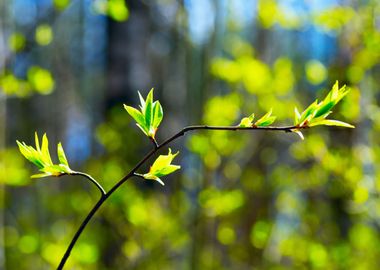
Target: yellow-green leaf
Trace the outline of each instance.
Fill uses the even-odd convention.
[[[240,121],[239,126],[242,127],[252,127],[252,125],[253,125],[251,121],[248,117],[245,117]]]
[[[43,173],[39,174],[35,174],[30,177],[32,178],[40,178],[52,176],[52,174],[48,173]]]
[[[153,88],[148,94],[148,95],[145,102],[145,112],[144,110],[145,123],[149,130],[152,125],[153,109]]]
[[[144,117],[141,112],[134,108],[130,106],[128,106],[124,104],[124,107],[125,109],[132,118],[141,126],[145,128],[146,128],[145,121]]]
[[[42,138],[42,140],[41,153],[42,153],[41,157],[44,163],[47,164],[52,165],[53,163],[51,159],[48,147],[48,139],[45,132]]]
[[[272,112],[272,109],[270,109],[266,114],[254,123],[255,126],[266,126],[270,125],[274,122],[276,118],[275,116],[271,116]]]
[[[355,128],[354,126],[345,122],[340,121],[336,120],[324,119],[319,121],[313,122],[309,125],[310,127],[315,126],[322,125],[333,126],[337,126],[349,128]]]
[[[68,166],[69,166],[66,156],[61,143],[58,143],[57,148],[58,160],[59,158],[60,163],[65,165]]]
[[[157,129],[161,122],[163,118],[163,110],[161,105],[159,101],[155,101],[153,104],[153,128],[156,129]]]

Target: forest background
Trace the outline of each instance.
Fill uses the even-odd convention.
[[[0,7],[0,269],[50,269],[56,267],[75,231],[98,197],[97,189],[78,176],[38,179],[29,178],[36,170],[18,153],[16,138],[32,144],[34,132],[47,133],[52,145],[62,141],[72,168],[92,174],[107,190],[124,176],[151,147],[121,104],[137,105],[137,89],[145,96],[153,86],[164,109],[164,118],[156,139],[162,141],[185,126],[194,124],[236,125],[241,118],[253,112],[260,116],[272,108],[279,124],[292,124],[295,106],[302,110],[316,98],[323,98],[337,80],[352,90],[335,110],[336,118],[354,124],[356,128],[319,127],[304,131],[304,142],[296,134],[267,132],[195,132],[171,145],[172,150],[182,152],[177,161],[182,169],[166,178],[164,188],[156,182],[132,179],[124,184],[101,209],[79,240],[67,264],[67,269],[373,269],[380,265],[380,135],[380,2],[376,0],[304,0],[128,0],[2,0]]]

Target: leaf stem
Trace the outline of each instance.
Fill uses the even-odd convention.
[[[229,126],[216,126],[198,125],[193,126],[188,126],[184,128],[167,139],[160,144],[159,145],[155,139],[155,147],[142,158],[128,174],[127,174],[118,182],[107,192],[105,192],[101,185],[94,179],[90,175],[80,172],[75,172],[70,175],[79,175],[83,176],[87,178],[96,185],[103,195],[90,211],[79,227],[69,245],[66,251],[61,260],[57,270],[62,270],[66,262],[69,257],[72,250],[81,234],[89,222],[100,207],[121,185],[133,176],[141,177],[141,175],[136,172],[145,162],[159,150],[173,141],[183,136],[188,132],[198,130],[215,130],[238,131],[255,131],[259,130],[292,132],[294,130],[302,129],[307,127],[292,126],[274,127],[269,126],[265,127],[251,127]]]
[[[96,181],[93,177],[88,174],[81,172],[77,172],[75,171],[69,174],[66,175],[77,175],[82,176],[86,178],[92,182],[99,190],[101,193],[102,197],[106,195],[106,193],[104,189],[101,185],[101,184]]]
[[[153,144],[155,149],[157,149],[159,146],[155,138],[151,137],[149,137],[149,138]]]

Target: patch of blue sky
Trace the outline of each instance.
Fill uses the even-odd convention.
[[[36,23],[37,15],[37,8],[36,1],[32,0],[14,0],[12,3],[11,10],[12,16],[16,22],[18,24],[24,26],[28,25],[32,25]]]
[[[193,43],[200,45],[206,43],[209,39],[214,28],[215,18],[215,12],[213,4],[211,0],[185,0],[184,5],[185,3],[185,8],[188,14],[188,21],[190,37]]]

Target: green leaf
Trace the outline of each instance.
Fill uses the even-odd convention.
[[[41,151],[39,143],[38,135],[36,131],[35,133],[35,141],[36,149],[39,153]]]
[[[255,122],[254,126],[261,126],[261,127],[270,125],[274,122],[276,118],[275,116],[271,116],[272,112],[272,109],[270,109],[265,115]]]
[[[163,186],[164,183],[161,181],[160,177],[170,174],[179,169],[180,169],[180,166],[171,164],[171,163],[176,156],[177,156],[179,152],[175,153],[177,154],[172,154],[170,147],[168,155],[160,155],[155,161],[151,167],[148,173],[141,175],[146,179],[155,180],[160,182]]]
[[[52,176],[52,174],[48,173],[43,173],[39,174],[35,174],[30,177],[32,178],[40,178]]]
[[[34,164],[40,169],[44,167],[44,165],[42,161],[39,157],[40,154],[34,149],[32,147],[28,147],[25,143],[21,143],[18,141],[15,142],[19,145],[19,149],[22,155],[28,160]]]
[[[136,123],[136,127],[137,125],[143,132],[146,136],[149,136],[149,130],[146,129],[144,125],[144,127],[139,124]]]
[[[271,116],[265,119],[265,120],[258,124],[255,125],[262,127],[271,125],[275,120],[276,118],[276,116]]]
[[[159,101],[155,101],[153,104],[153,126],[156,130],[158,128],[163,118],[163,110],[161,105]]]
[[[19,147],[21,153],[25,158],[31,162],[36,165],[43,174],[36,174],[31,177],[33,178],[37,178],[51,176],[59,176],[65,173],[69,174],[73,172],[69,167],[68,162],[61,144],[60,142],[57,146],[57,150],[58,158],[61,164],[53,164],[50,155],[48,147],[48,139],[45,133],[43,136],[41,148],[40,149],[39,141],[37,133],[35,133],[36,150],[31,146],[27,145],[23,142],[16,141]]]
[[[53,176],[58,176],[62,174],[63,172],[62,168],[58,165],[52,165],[45,167],[40,170],[41,171],[45,173],[49,173]]]
[[[314,113],[317,108],[318,102],[318,100],[316,100],[311,104],[310,104],[308,108],[302,113],[300,118],[299,120],[299,124],[302,125],[307,121],[308,122],[312,118]]]
[[[252,127],[253,125],[253,123],[252,123],[254,119],[255,115],[253,112],[250,116],[242,118],[239,124],[240,127]]]
[[[139,125],[144,127],[145,128],[146,128],[145,121],[145,119],[142,113],[136,109],[130,106],[128,106],[124,104],[124,107],[125,109],[128,113]]]
[[[57,148],[57,152],[58,158],[61,164],[63,164],[67,166],[69,166],[66,156],[61,143],[58,143]]]
[[[48,147],[48,139],[46,135],[46,133],[45,132],[42,138],[41,155],[42,160],[45,164],[52,165],[53,163],[51,159]]]
[[[324,119],[326,120],[315,121],[317,122],[313,122],[310,124],[310,128],[312,126],[324,125],[331,126],[337,126],[351,128],[356,128],[352,125],[341,121],[336,120]]]
[[[295,112],[294,121],[294,125],[296,125],[300,124],[299,121],[301,116],[297,108],[298,107],[295,107],[294,112]]]
[[[252,127],[252,125],[253,125],[251,120],[247,117],[245,117],[240,121],[239,126],[242,127]]]
[[[140,108],[143,112],[145,109],[145,101],[142,96],[140,92],[138,91],[139,98],[140,102],[141,106],[140,104]]]
[[[148,95],[145,102],[145,112],[144,110],[145,123],[149,130],[152,126],[153,120],[152,122],[153,114],[153,88],[148,94]]]
[[[326,117],[331,113],[330,109],[335,106],[334,102],[330,101],[325,104],[324,103],[320,103],[319,107],[316,111],[314,118],[317,118],[322,116]]]
[[[157,177],[161,177],[172,173],[181,168],[180,167],[179,165],[169,165],[155,172],[155,174]]]
[[[130,115],[134,118],[137,123],[137,125],[148,137],[155,138],[155,133],[163,118],[163,110],[161,105],[159,101],[153,101],[153,93],[154,89],[152,88],[148,94],[146,100],[144,100],[139,91],[138,93],[141,105],[140,108],[141,112],[134,108],[124,104],[124,107]]]

